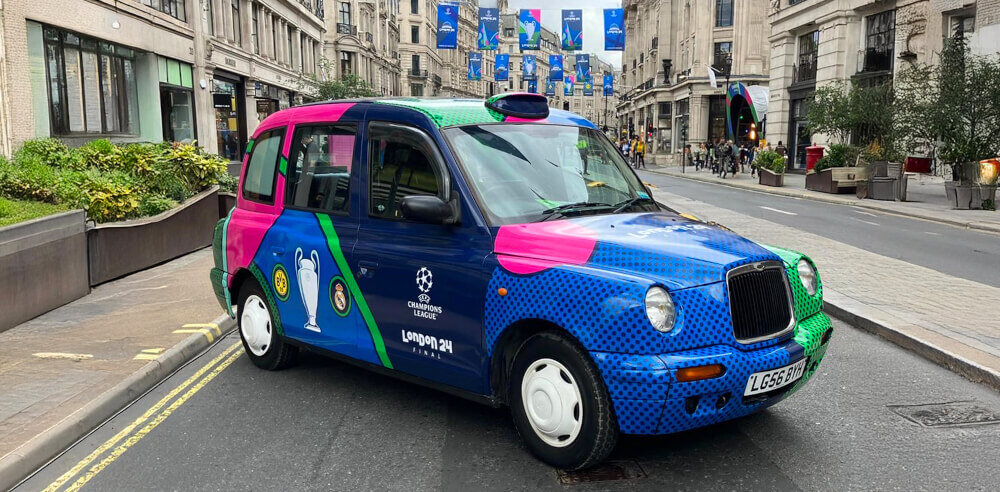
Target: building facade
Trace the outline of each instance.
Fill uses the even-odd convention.
[[[438,1],[434,0],[404,0],[401,6],[402,12],[400,18],[401,37],[399,45],[402,71],[401,83],[403,95],[412,96],[438,96],[441,92],[443,81],[441,75],[443,64],[440,50],[436,50],[437,8]]]
[[[817,87],[841,81],[863,84],[871,84],[891,80],[894,74],[913,63],[934,64],[946,38],[960,32],[967,37],[972,51],[981,54],[996,53],[1000,48],[1000,0],[892,0],[774,0],[770,12],[770,99],[768,109],[767,134],[770,141],[782,141],[789,149],[789,164],[792,169],[805,169],[805,147],[813,143],[830,144],[829,136],[809,133],[807,111]]]
[[[400,0],[360,0],[338,1],[328,1],[328,6],[331,10],[326,12],[326,32],[324,44],[323,76],[340,78],[348,74],[355,74],[368,83],[375,92],[383,96],[401,95],[401,65],[399,48],[400,36]]]
[[[57,137],[72,145],[102,137],[118,142],[157,141],[196,141],[211,151],[237,161],[241,155],[248,136],[265,116],[309,97],[314,88],[310,78],[318,75],[324,28],[321,0],[77,0],[52,1],[4,0],[0,5],[0,52],[0,149],[7,156],[28,138]]]
[[[749,86],[768,86],[769,74],[767,15],[769,0],[624,0],[626,47],[623,58],[621,86],[622,99],[618,106],[619,124],[624,133],[641,136],[647,140],[647,147],[654,154],[666,155],[679,153],[685,146],[726,139],[744,140],[756,134],[756,122],[748,121],[731,129],[727,114],[727,91],[732,86],[738,93]],[[717,81],[712,87],[712,74]]]

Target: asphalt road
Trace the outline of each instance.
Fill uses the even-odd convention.
[[[889,257],[895,258],[954,276],[1000,288],[1000,237],[994,234],[979,232],[919,219],[907,218],[849,206],[781,196],[678,178],[651,172],[639,171],[641,178],[664,191],[799,229]]]
[[[781,489],[831,490],[854,489],[993,489],[1000,455],[1000,424],[924,427],[901,417],[889,406],[972,401],[979,411],[943,414],[1000,418],[1000,395],[881,340],[836,321],[836,334],[819,374],[797,394],[766,411],[732,422],[671,436],[622,438],[611,459],[636,477],[578,485],[561,485],[558,472],[533,459],[520,443],[505,410],[493,409],[307,353],[297,367],[278,372],[259,371],[243,354],[236,335],[229,336],[39,472],[16,490],[42,490],[69,471],[61,491],[76,483],[93,490],[430,490]]]

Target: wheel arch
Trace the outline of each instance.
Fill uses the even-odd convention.
[[[490,389],[495,399],[503,404],[507,404],[507,393],[506,389],[509,379],[509,372],[515,357],[523,343],[534,335],[544,332],[556,332],[581,347],[591,363],[595,363],[589,353],[576,336],[558,324],[549,320],[538,318],[525,318],[512,323],[505,328],[495,342],[490,361]]]

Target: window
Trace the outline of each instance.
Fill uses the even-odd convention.
[[[289,25],[286,30],[287,44],[286,42],[287,50],[287,62],[289,66],[294,66],[293,52],[294,48],[293,43],[293,28]]]
[[[135,69],[133,63],[134,52],[129,48],[47,27],[44,29],[46,74],[48,81],[52,130],[57,135],[84,133],[136,134],[138,130],[138,104]]]
[[[182,21],[186,20],[184,0],[142,0],[142,3],[153,8],[169,15]]]
[[[352,53],[344,51],[340,55],[340,64],[341,76],[348,74],[353,72],[352,67],[353,66]]]
[[[890,52],[893,50],[895,41],[895,11],[891,10],[867,17],[866,34],[866,49],[882,52]]]
[[[346,2],[341,2],[339,9],[339,23],[347,25],[351,25],[351,7],[350,3]]]
[[[965,14],[963,15],[955,15],[949,18],[950,28],[950,35],[953,37],[963,37],[974,32],[975,30],[975,14]]]
[[[798,64],[796,68],[795,78],[795,82],[811,80],[815,80],[816,76],[816,64],[818,51],[819,31],[817,30],[799,37],[798,56]]]
[[[411,56],[411,61],[412,69],[411,73],[414,75],[421,75],[420,64],[420,55],[415,54]]]
[[[419,5],[420,1],[418,0],[411,0],[410,5],[411,3],[411,9],[410,9],[412,14],[418,14],[419,12]]]
[[[272,59],[277,60],[279,52],[279,39],[278,35],[279,23],[277,18],[272,18],[272,33],[271,31],[272,39]]]
[[[242,40],[239,0],[231,0],[233,41],[237,44],[241,44]]]
[[[411,94],[409,95],[414,96],[421,97],[424,95],[423,90],[423,85],[421,84],[411,84],[410,89],[411,87]]]
[[[439,167],[434,164],[440,162],[432,142],[424,133],[413,128],[393,124],[375,123],[370,126],[369,213],[373,217],[393,219],[403,219],[398,203],[407,196],[416,195],[440,196],[445,200],[447,185]]]
[[[351,125],[300,126],[296,128],[290,154],[293,160],[290,164],[288,178],[288,191],[286,195],[286,205],[329,212],[348,212],[351,173],[353,169],[354,149],[357,128]]]
[[[512,28],[505,28],[504,30],[504,34],[505,38],[510,39],[514,37],[514,29]]]
[[[259,18],[258,16],[259,8],[256,4],[252,4],[251,8],[252,10],[252,15],[251,34],[254,54],[260,55],[260,47],[258,27]]]
[[[415,44],[419,44],[419,33],[420,29],[419,26],[411,26],[411,42]]]
[[[732,61],[731,53],[732,49],[732,42],[720,42],[714,44],[713,68],[724,74],[730,73]]]
[[[733,24],[733,0],[716,0],[716,27],[731,27]]]
[[[243,185],[243,197],[247,199],[270,204],[274,201],[275,176],[284,134],[284,130],[273,130],[262,134],[254,142],[245,173]]]

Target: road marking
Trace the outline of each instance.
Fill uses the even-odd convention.
[[[174,330],[173,333],[178,334],[187,334],[200,333],[204,335],[208,341],[210,343],[214,341],[214,336],[218,336],[221,334],[217,325],[213,324],[189,324],[187,325],[183,325],[182,329]]]
[[[240,348],[216,367],[211,372],[163,411],[152,421],[125,441],[100,462],[95,465],[83,476],[66,489],[67,492],[76,491],[84,485],[123,454],[132,446],[154,429],[190,398],[211,381],[243,354],[244,350]]]
[[[163,348],[151,348],[149,349],[144,349],[138,354],[134,358],[134,360],[156,360],[160,354],[166,350]]]
[[[874,226],[880,226],[880,224],[873,222],[856,218],[853,218],[856,220],[860,222],[868,224]]]
[[[938,233],[929,231],[925,231],[924,230],[925,234],[934,235],[936,236],[941,234]]]
[[[220,361],[224,359],[240,346],[242,342],[236,342],[206,364],[186,380],[172,390],[160,400],[118,433],[88,455],[46,488],[46,492],[55,491],[77,474],[98,457],[109,449],[151,417],[170,401],[207,372]]]
[[[865,215],[873,217],[878,217],[878,215],[871,213],[855,209],[854,208],[854,212]]]
[[[775,208],[764,206],[759,206],[759,208],[772,211],[775,212],[794,216],[799,214],[796,213],[782,210]]]
[[[46,352],[41,352],[32,354],[36,357],[44,359],[68,359],[76,361],[94,358],[92,354],[78,354],[68,353]]]

